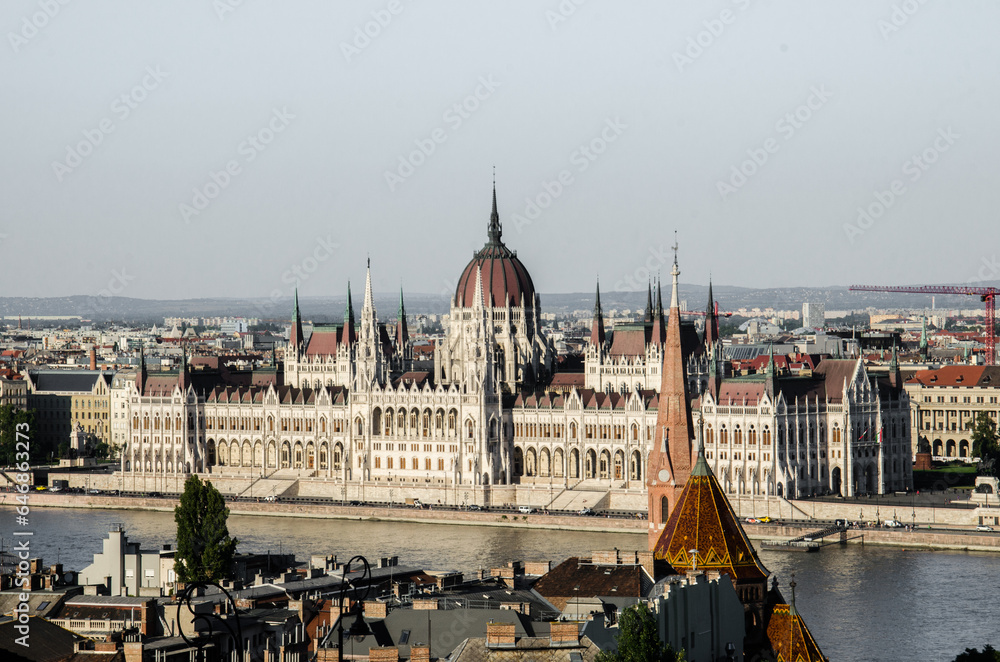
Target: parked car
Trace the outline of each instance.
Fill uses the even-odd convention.
[[[483,509],[480,505],[476,504],[471,504],[468,506],[468,510],[473,511],[482,511]]]
[[[884,527],[889,528],[901,528],[903,527],[902,523],[897,520],[891,519],[887,519],[883,524]]]
[[[758,518],[758,522],[763,523],[770,523],[774,520],[768,516]]]
[[[266,502],[276,502],[278,498],[274,495],[269,495],[264,498],[265,503]]]
[[[759,523],[760,521],[759,519],[751,517],[747,517],[745,520],[746,523],[753,524]]]
[[[991,532],[994,530],[991,526],[985,525],[979,525],[976,527],[976,531],[983,532]]]
[[[530,514],[535,512],[535,509],[529,506],[518,506],[518,512],[526,514]]]
[[[588,516],[592,516],[595,514],[593,510],[589,507],[585,507],[578,511],[579,516],[580,515]]]

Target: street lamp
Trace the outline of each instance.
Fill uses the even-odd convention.
[[[371,572],[369,563],[364,556],[356,555],[348,561],[342,570],[342,579],[339,597],[339,613],[336,626],[338,633],[338,659],[343,660],[344,642],[344,618],[354,616],[354,621],[346,632],[347,636],[357,641],[361,641],[372,632],[363,618],[363,604],[371,590]],[[353,580],[349,578],[351,565],[358,560],[363,566],[362,576]],[[348,609],[345,614],[344,605],[349,590],[352,597],[352,603],[348,603]],[[359,585],[364,582],[364,586]]]

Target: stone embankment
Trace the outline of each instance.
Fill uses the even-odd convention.
[[[645,534],[648,529],[646,519],[555,514],[484,511],[461,511],[429,508],[362,506],[245,501],[231,501],[227,503],[232,514],[265,516],[412,522],[417,523],[589,531],[611,533]],[[962,550],[982,552],[1000,552],[1000,533],[978,533],[970,529],[948,528],[927,528],[919,526],[911,530],[875,528],[849,529],[850,544],[864,543],[918,549]],[[171,512],[177,504],[177,498],[120,497],[103,495],[37,493],[30,496],[32,507],[88,508],[160,511]],[[751,540],[785,540],[798,537],[823,527],[822,523],[805,521],[786,524],[744,524],[744,529]],[[0,493],[0,505],[15,505],[14,493]]]

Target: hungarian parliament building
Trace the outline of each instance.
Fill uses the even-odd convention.
[[[780,372],[772,358],[758,374],[734,375],[726,367],[710,290],[703,333],[691,322],[681,322],[682,363],[665,365],[667,322],[659,286],[649,292],[644,319],[606,329],[598,290],[581,372],[558,372],[555,346],[542,330],[540,298],[526,267],[504,243],[494,190],[486,244],[464,268],[451,301],[446,335],[433,346],[433,358],[415,359],[401,294],[395,322],[381,322],[375,308],[369,267],[360,313],[356,316],[349,287],[343,324],[314,324],[306,337],[296,295],[287,348],[281,362],[234,377],[221,369],[203,370],[195,357],[173,372],[148,371],[143,360],[133,379],[116,379],[111,398],[115,419],[127,421],[120,476],[125,489],[177,489],[190,472],[207,476],[225,492],[260,498],[272,495],[320,496],[367,501],[403,501],[404,497],[455,505],[526,502],[518,492],[527,490],[534,505],[555,509],[598,507],[643,510],[647,504],[647,464],[655,443],[660,391],[671,371],[683,370],[695,436],[723,488],[732,495],[791,497],[819,494],[885,493],[912,487],[909,405],[894,361],[888,373],[870,374],[861,359],[824,358],[809,374]],[[678,269],[675,261],[672,287],[675,300]]]

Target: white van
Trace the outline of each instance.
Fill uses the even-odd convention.
[[[535,509],[529,506],[521,506],[517,509],[520,513],[529,514],[534,513]]]

